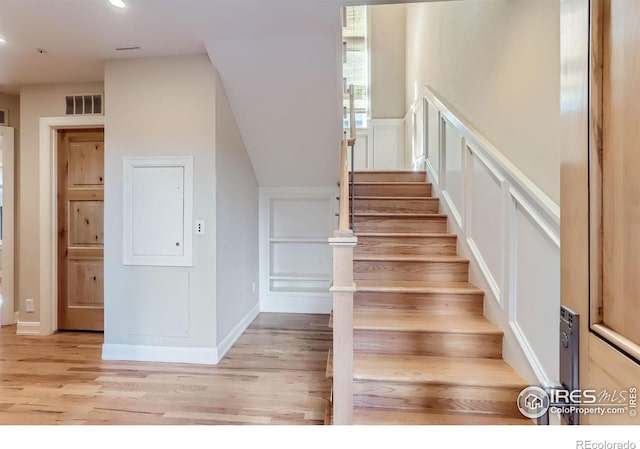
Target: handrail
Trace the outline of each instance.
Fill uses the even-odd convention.
[[[350,125],[350,137],[355,143],[356,135],[355,110],[354,101],[355,103],[354,94],[354,86],[352,83],[349,87],[349,95]]]
[[[350,85],[347,90],[349,97],[349,137],[342,138],[341,145],[341,151],[340,156],[341,160],[340,177],[339,219],[338,230],[343,232],[351,230],[349,214],[350,198],[353,198],[349,188],[353,183],[353,179],[349,179],[348,147],[351,147],[351,165],[353,165],[353,152],[356,141],[355,109],[354,104],[354,86]],[[353,166],[351,170],[353,178]]]
[[[349,191],[348,168],[348,157],[347,155],[348,151],[349,139],[344,138],[341,143],[341,176],[340,180],[339,221],[338,230],[345,232],[350,230],[349,215]]]

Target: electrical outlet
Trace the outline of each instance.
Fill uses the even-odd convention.
[[[256,283],[254,282],[252,282],[252,293],[255,293],[256,289]]]
[[[205,221],[203,220],[198,220],[200,221],[196,221],[196,234],[200,235],[204,235],[205,233]]]
[[[25,300],[25,304],[26,312],[29,313],[34,313],[35,311],[35,304],[34,299],[30,299],[30,298]]]

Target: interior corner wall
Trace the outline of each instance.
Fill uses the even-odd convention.
[[[105,335],[103,358],[169,361],[196,361],[202,363],[216,363],[216,218],[215,118],[216,74],[206,54],[187,56],[115,60],[106,62],[105,72]],[[123,261],[123,157],[192,156],[194,160],[193,205],[193,219],[207,222],[206,235],[193,235],[193,265],[186,267],[146,266],[124,266]]]
[[[16,262],[17,282],[14,288],[15,296],[19,302],[20,321],[29,322],[40,322],[40,300],[39,296],[40,280],[40,242],[39,233],[40,187],[39,183],[40,161],[40,142],[39,135],[40,119],[44,117],[65,117],[65,96],[71,94],[102,93],[103,83],[88,83],[86,84],[64,84],[34,85],[22,87],[20,93],[20,145],[17,154],[16,221],[20,225],[16,227]],[[24,313],[24,302],[25,298],[34,298],[35,313]]]
[[[259,186],[251,163],[223,85],[220,79],[216,76],[216,107],[215,114],[216,140],[216,240],[217,276],[216,325],[218,347],[225,346],[220,352],[225,351],[253,319],[258,311],[258,272]]]
[[[560,1],[468,0],[463,2],[440,2],[407,4],[407,66],[406,99],[408,108],[418,100],[424,86],[430,86],[530,179],[558,205],[560,200],[559,73],[559,46]]]
[[[370,67],[370,86],[371,118],[377,119],[404,118],[406,111],[405,97],[406,67],[405,59],[406,15],[407,7],[403,4],[393,4],[389,5],[376,5],[368,7],[367,13]]]
[[[19,294],[17,290],[18,282],[18,273],[19,257],[18,242],[19,238],[18,215],[19,174],[20,122],[20,95],[5,93],[0,92],[0,109],[6,109],[9,113],[9,126],[14,128],[14,178],[15,206],[14,217],[15,221],[14,234],[14,310],[19,311]]]

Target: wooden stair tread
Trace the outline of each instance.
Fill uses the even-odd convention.
[[[436,356],[354,353],[354,380],[362,380],[383,381],[399,383],[412,383],[507,388],[523,388],[528,386],[527,382],[514,371],[504,360],[500,359]]]
[[[357,185],[370,185],[383,186],[388,185],[392,186],[405,185],[431,185],[431,183],[423,181],[356,181],[352,184]]]
[[[484,413],[442,412],[433,412],[397,409],[375,408],[354,408],[354,424],[359,425],[534,425],[533,421],[524,417],[518,418],[502,417]]]
[[[396,254],[392,255],[378,254],[364,254],[360,255],[353,255],[353,261],[381,261],[404,262],[442,262],[465,263],[470,263],[467,258],[456,255],[442,255],[438,254],[428,255],[414,255]]]
[[[409,170],[356,170],[352,173],[359,174],[425,174],[426,176],[426,171],[422,171],[418,170],[419,171]],[[348,172],[351,173],[353,172]]]
[[[485,293],[473,284],[466,282],[425,281],[399,281],[377,280],[355,280],[357,292],[385,292],[408,293],[423,293],[427,294],[431,293],[438,294],[464,294],[481,295]]]
[[[435,201],[439,199],[437,197],[427,196],[366,196],[358,196],[353,197],[349,196],[350,199],[355,199],[356,201],[361,200],[371,200],[396,201],[400,200],[401,201],[407,200],[416,201],[416,200],[423,201],[421,200],[428,201]],[[339,197],[336,198],[339,199]]]
[[[353,361],[354,367],[354,380],[443,385],[459,385],[479,387],[512,388],[521,389],[530,385],[520,376],[502,359],[438,356],[426,356],[387,354],[354,353]],[[328,357],[326,373],[327,378],[333,378],[333,358],[331,350]]]
[[[456,234],[448,233],[422,233],[394,232],[355,232],[356,237],[378,237],[401,238],[412,238],[416,237],[435,238],[455,238],[458,236]]]
[[[389,311],[355,311],[354,316],[354,330],[374,330],[408,332],[423,332],[469,334],[485,334],[502,335],[503,333],[501,329],[482,316],[464,315],[434,315],[430,313],[419,312]]]
[[[447,218],[447,214],[433,213],[400,213],[378,212],[357,212],[352,215],[359,217],[382,217],[405,218]]]

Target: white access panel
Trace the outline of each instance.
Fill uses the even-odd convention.
[[[123,238],[124,244],[123,261],[125,265],[169,266],[192,266],[192,234],[191,230],[193,194],[193,161],[192,157],[168,158],[124,158],[124,206],[123,217],[124,227]]]

